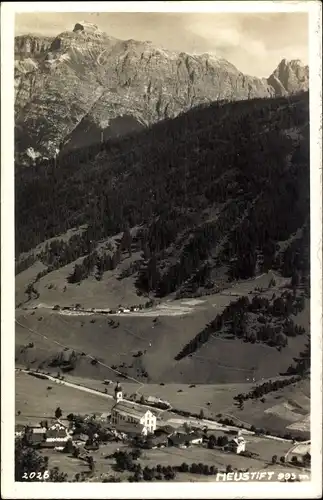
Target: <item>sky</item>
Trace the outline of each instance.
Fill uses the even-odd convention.
[[[16,35],[29,33],[55,36],[63,31],[72,30],[76,22],[84,20],[95,24],[109,35],[117,38],[150,41],[155,45],[166,49],[198,54],[207,52],[226,59],[244,73],[260,77],[268,77],[283,58],[289,59],[300,59],[304,64],[308,64],[308,13],[194,13],[128,12],[72,13],[60,12],[16,14],[15,23]]]

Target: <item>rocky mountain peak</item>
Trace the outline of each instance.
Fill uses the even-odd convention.
[[[296,93],[301,91],[308,90],[309,86],[309,67],[305,65],[299,59],[289,60],[283,58],[273,73],[269,77],[268,81],[275,89],[278,95],[283,95]]]
[[[87,33],[92,34],[92,33],[101,32],[98,27],[98,26],[92,23],[85,21],[80,21],[82,22],[77,22],[74,27],[73,32],[77,33],[79,32],[83,33]]]
[[[15,46],[14,44],[15,52],[15,58],[18,59],[25,56],[37,56],[38,54],[46,52],[49,48],[52,42],[54,37],[50,37],[30,34],[26,35],[20,35],[15,37]]]
[[[249,76],[244,74],[228,61],[211,54],[200,55],[168,50],[154,46],[150,41],[118,40],[101,31],[96,25],[85,21],[79,21],[68,31],[61,33],[54,39],[48,39],[42,54],[36,58],[28,51],[31,46],[41,51],[41,42],[23,42],[17,37],[16,44],[15,86],[16,94],[15,106],[16,118],[16,155],[22,163],[29,164],[30,156],[26,153],[32,148],[39,157],[52,157],[57,149],[72,149],[102,140],[102,131],[105,138],[126,133],[139,127],[150,125],[160,120],[173,117],[195,106],[218,100],[239,100],[293,93],[308,89],[308,67],[304,67],[300,61],[282,61],[268,79]]]

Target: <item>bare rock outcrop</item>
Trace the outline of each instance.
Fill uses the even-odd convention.
[[[151,42],[131,40],[124,41],[116,39],[99,30],[96,25],[85,22],[77,22],[72,31],[62,33],[53,39],[37,39],[33,37],[17,37],[15,45],[16,57],[15,85],[16,149],[16,161],[21,164],[29,164],[32,160],[28,151],[33,150],[33,157],[49,158],[65,149],[77,148],[85,144],[99,141],[103,131],[104,137],[123,134],[152,124],[165,118],[172,117],[195,106],[220,99],[239,100],[257,97],[262,98],[305,90],[308,85],[308,69],[297,62],[282,62],[268,80],[245,75],[226,60],[209,54],[193,55],[166,50],[153,46]]]

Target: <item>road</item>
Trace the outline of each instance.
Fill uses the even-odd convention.
[[[51,376],[40,372],[37,372],[33,370],[29,370],[20,368],[16,368],[17,373],[18,372],[27,373],[37,373],[56,383],[57,384],[63,385],[85,392],[97,395],[99,395],[108,399],[113,399],[113,396],[84,386],[65,381],[66,380],[61,380],[56,377]]]
[[[29,370],[21,368],[16,368],[15,371],[24,373],[28,374],[29,373],[36,373],[43,376],[59,385],[63,385],[85,392],[89,393],[109,399],[113,399],[112,395],[102,392],[98,390],[92,389],[82,385],[69,382],[65,380],[58,379],[58,378],[41,372],[37,372],[34,370]],[[147,404],[136,403],[136,402],[130,400],[126,400],[132,404],[138,406],[144,406],[152,410],[156,413],[156,408],[151,406]],[[170,411],[170,409],[164,410],[157,409],[159,415],[165,411]]]

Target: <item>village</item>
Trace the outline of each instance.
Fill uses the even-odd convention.
[[[264,445],[258,437],[252,432],[223,425],[205,425],[204,421],[199,422],[195,419],[167,419],[166,415],[170,405],[166,401],[150,396],[141,404],[125,398],[122,386],[118,382],[113,389],[113,405],[110,411],[89,415],[68,414],[64,416],[60,406],[55,409],[55,418],[40,421],[38,425],[28,425],[16,424],[15,437],[22,440],[24,446],[36,449],[42,455],[50,456],[50,462],[75,472],[73,481],[94,481],[113,482],[126,480],[130,481],[173,480],[207,480],[217,480],[225,474],[245,474],[245,480],[252,471],[269,468],[280,476],[280,480],[309,480],[310,455],[308,452],[300,456],[288,454],[291,443],[283,443],[278,440],[270,442],[265,457],[260,456]],[[280,458],[278,450],[285,451]],[[278,451],[270,457],[271,450]]]

